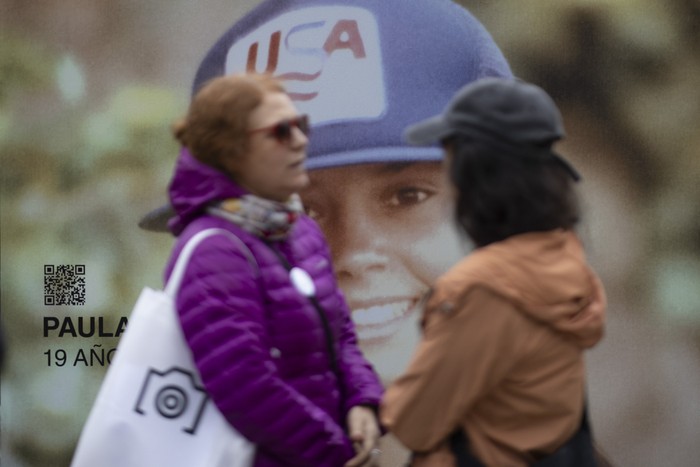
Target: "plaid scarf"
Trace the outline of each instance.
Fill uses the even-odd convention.
[[[284,239],[304,209],[299,196],[295,194],[290,197],[288,201],[281,203],[249,194],[238,198],[227,199],[208,209],[208,213],[227,219],[247,231],[265,240],[275,241]]]

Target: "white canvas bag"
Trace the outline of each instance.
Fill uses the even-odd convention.
[[[164,291],[144,288],[131,314],[127,328],[120,340],[115,354],[81,434],[73,459],[71,467],[248,467],[252,465],[255,447],[229,425],[205,392],[180,326],[175,307],[175,298],[190,255],[204,238],[216,234],[225,234],[238,243],[256,268],[252,255],[240,239],[224,229],[210,229],[197,233],[183,248]]]

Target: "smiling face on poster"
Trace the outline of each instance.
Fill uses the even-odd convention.
[[[418,322],[421,300],[434,280],[464,254],[468,247],[455,232],[450,216],[451,196],[439,163],[431,162],[368,164],[318,170],[311,173],[312,183],[302,194],[307,212],[318,221],[327,236],[334,255],[334,264],[339,282],[346,295],[362,349],[386,384],[398,376],[415,349],[419,338]]]
[[[309,0],[265,1],[232,26],[211,49],[197,71],[194,90],[216,75],[243,72],[269,73],[281,79],[298,109],[311,117],[312,127],[309,150],[310,185],[301,193],[307,212],[320,224],[331,246],[337,277],[350,305],[361,346],[386,384],[404,369],[419,339],[418,316],[420,301],[432,282],[468,251],[470,246],[458,233],[452,222],[451,194],[440,164],[441,152],[437,147],[417,148],[406,145],[401,134],[407,125],[442,110],[452,93],[466,83],[485,76],[511,76],[510,68],[489,34],[471,14],[450,0],[442,0],[419,6],[398,0],[332,2]]]

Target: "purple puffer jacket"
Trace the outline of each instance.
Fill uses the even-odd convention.
[[[188,265],[177,299],[177,307],[183,329],[206,389],[227,420],[241,433],[257,445],[256,467],[280,466],[339,467],[355,454],[344,427],[347,411],[355,405],[378,406],[382,393],[379,379],[358,348],[347,305],[334,277],[327,244],[316,222],[302,215],[285,241],[275,242],[278,248],[291,264],[303,268],[312,276],[317,290],[317,297],[326,313],[334,338],[340,376],[339,382],[331,367],[325,334],[317,310],[291,284],[288,273],[278,257],[258,238],[226,220],[206,214],[204,210],[212,201],[241,196],[245,192],[221,172],[199,162],[183,149],[170,188],[171,201],[177,214],[170,227],[178,238],[165,273],[167,279],[182,247],[196,232],[213,227],[224,228],[238,236],[251,251],[257,262],[259,275],[233,240],[224,235],[209,236],[197,248]]]

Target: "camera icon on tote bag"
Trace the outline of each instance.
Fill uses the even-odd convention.
[[[196,379],[194,374],[182,368],[175,367],[163,372],[150,368],[147,373],[134,408],[135,413],[150,417],[160,417],[163,421],[176,424],[182,431],[194,435],[200,422],[207,402],[209,398],[204,388],[196,384]]]

